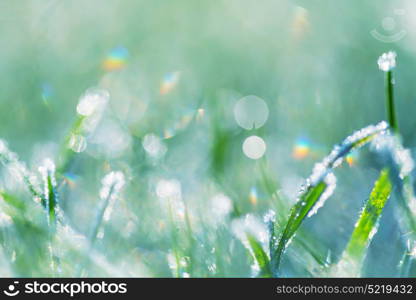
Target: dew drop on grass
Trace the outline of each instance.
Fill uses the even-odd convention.
[[[254,95],[250,95],[242,98],[235,104],[234,109],[234,116],[236,121],[239,126],[246,130],[257,129],[263,126],[268,119],[269,111],[267,104],[264,100]]]

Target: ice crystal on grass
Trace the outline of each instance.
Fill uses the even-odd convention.
[[[391,160],[398,169],[398,173],[400,178],[402,179],[409,175],[414,168],[415,164],[411,156],[411,153],[409,149],[404,148],[398,136],[389,134],[380,135],[371,142],[372,149],[384,156],[387,160]]]
[[[38,184],[36,176],[29,171],[24,163],[20,161],[18,155],[10,150],[7,144],[4,140],[0,139],[0,162],[8,168],[11,172],[15,180],[23,182],[27,187],[31,193],[35,201],[39,202],[42,197]]]
[[[387,123],[383,121],[375,125],[371,125],[357,131],[348,137],[340,144],[335,146],[328,156],[323,159],[320,163],[315,164],[312,174],[301,188],[297,202],[293,207],[288,221],[283,231],[281,232],[278,244],[271,256],[272,271],[274,276],[278,276],[281,257],[287,247],[290,243],[306,216],[311,216],[317,212],[319,208],[323,206],[326,199],[330,197],[334,191],[336,186],[336,178],[332,171],[341,164],[346,156],[353,150],[358,148],[369,142],[377,135],[385,133],[388,127]]]
[[[370,125],[355,132],[346,138],[344,140],[341,144],[335,146],[328,156],[323,159],[320,163],[315,164],[311,176],[306,180],[306,184],[301,188],[300,195],[302,195],[311,188],[323,181],[327,186],[320,198],[308,214],[310,216],[316,213],[320,207],[322,207],[326,199],[330,197],[335,189],[336,185],[336,177],[333,175],[332,170],[340,165],[351,150],[356,149],[360,147],[369,141],[374,137],[387,131],[388,125],[385,121],[383,121],[375,125]]]
[[[81,97],[79,102],[77,106],[77,112],[81,115],[87,117],[91,116],[95,113],[100,112],[108,101],[109,97],[109,93],[105,90],[97,88],[91,88],[86,91]]]
[[[41,167],[39,167],[39,171],[42,177],[44,189],[42,199],[44,207],[48,210],[48,218],[49,224],[55,223],[58,211],[58,201],[57,184],[55,176],[55,165],[52,160],[46,159]]]
[[[396,65],[396,53],[392,51],[388,51],[390,52],[384,53],[382,54],[377,61],[379,69],[385,72],[391,71]]]
[[[309,211],[307,216],[310,217],[316,213],[325,203],[325,202],[333,193],[335,191],[337,179],[333,173],[328,173],[324,179],[325,184],[326,182],[327,187],[311,210]]]

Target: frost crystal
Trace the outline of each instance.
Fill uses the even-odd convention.
[[[36,177],[28,170],[26,166],[23,162],[19,161],[19,158],[17,154],[9,150],[7,143],[4,140],[0,139],[0,163],[4,164],[11,172],[13,177],[18,181],[22,181],[26,184],[33,195],[35,201],[39,201],[39,196],[40,194],[38,190],[39,188],[36,181]]]
[[[379,69],[385,72],[387,72],[395,68],[396,64],[396,56],[397,56],[395,52],[389,51],[391,52],[384,53],[380,56],[377,62],[378,64]]]
[[[232,210],[233,206],[232,207],[232,202],[230,198],[223,194],[217,194],[211,199],[211,203],[210,207],[212,210],[211,212],[214,223],[218,223],[222,221]]]
[[[337,181],[335,175],[332,173],[328,173],[324,179],[324,181],[327,185],[326,189],[325,190],[322,194],[319,199],[309,212],[307,216],[309,217],[317,213],[318,210],[324,205],[326,200],[332,195],[335,190]]]
[[[100,89],[96,88],[91,88],[86,91],[81,97],[79,102],[77,106],[77,111],[79,115],[86,116],[90,116],[95,113],[103,109],[109,98],[109,93],[105,90]]]
[[[325,178],[328,172],[340,165],[344,158],[352,149],[357,148],[365,144],[372,137],[378,134],[384,133],[388,129],[388,124],[384,121],[383,121],[375,125],[370,125],[355,132],[351,135],[346,138],[341,144],[335,146],[328,156],[324,158],[322,162],[315,164],[312,174],[309,178],[308,181],[310,185],[315,185],[321,181]]]
[[[253,236],[264,245],[267,245],[269,241],[269,236],[267,228],[265,224],[260,219],[255,216],[251,214],[246,215],[232,221],[231,225],[231,229],[235,236],[242,241],[242,242],[248,249],[252,248],[248,246],[247,236],[245,235],[249,234]]]
[[[50,179],[51,187],[53,190],[52,192],[56,191],[56,187],[55,170],[55,165],[52,160],[48,159],[45,159],[43,166],[39,167],[39,172],[41,173],[44,184],[44,196],[47,201],[49,201],[50,190],[49,181]]]
[[[398,168],[399,178],[403,179],[407,176],[409,176],[414,167],[415,164],[411,156],[410,150],[403,147],[398,137],[394,135],[386,134],[385,135],[381,135],[372,141],[372,149],[390,158]]]

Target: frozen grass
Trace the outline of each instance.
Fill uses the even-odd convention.
[[[412,179],[406,178],[413,168],[413,162],[410,156],[397,140],[399,135],[394,103],[392,70],[396,65],[396,53],[390,52],[382,55],[378,62],[380,69],[386,73],[386,94],[387,112],[390,128],[396,136],[389,136],[387,123],[382,122],[375,126],[371,126],[361,129],[345,139],[340,145],[335,146],[333,150],[322,162],[315,165],[312,175],[308,178],[300,193],[299,199],[293,208],[282,233],[278,237],[273,222],[270,238],[272,242],[270,248],[270,259],[268,259],[251,236],[250,245],[262,275],[272,274],[278,278],[280,264],[283,254],[305,218],[314,215],[324,203],[332,194],[336,186],[336,180],[332,170],[341,164],[346,156],[353,150],[364,145],[372,140],[376,140],[376,144],[388,139],[394,142],[384,142],[387,146],[374,146],[376,152],[386,152],[391,155],[394,166],[399,168],[399,186],[407,185],[402,194],[405,199],[401,201],[409,226],[407,230],[414,232],[413,222],[415,216],[409,207],[414,205],[414,195],[411,186]],[[361,268],[369,245],[377,231],[379,221],[384,207],[392,191],[392,184],[389,173],[390,167],[388,166],[381,171],[379,176],[356,224],[348,244],[340,261],[332,270],[331,276],[360,276]]]
[[[8,143],[0,140],[0,276],[79,276],[227,277],[356,276],[415,276],[416,199],[414,194],[412,118],[402,112],[412,110],[413,102],[404,99],[414,91],[404,78],[413,76],[410,58],[395,73],[395,53],[382,54],[378,62],[381,72],[375,73],[379,44],[360,51],[366,30],[360,30],[359,44],[354,44],[350,36],[339,37],[339,26],[318,9],[294,7],[283,0],[262,5],[248,1],[244,7],[237,1],[200,2],[176,1],[170,14],[156,2],[126,1],[108,9],[92,5],[82,14],[70,4],[55,5],[35,22],[28,22],[28,32],[37,34],[32,51],[27,56],[0,50],[5,57],[1,81],[1,134]],[[20,31],[11,47],[26,49],[33,42],[20,40]],[[254,99],[264,106],[235,106],[241,99]],[[5,26],[0,34],[11,41],[15,26]],[[31,71],[33,55],[43,49],[38,66]],[[255,135],[254,143],[243,151],[242,142]],[[400,79],[396,104],[393,75]],[[298,194],[299,178],[311,174]],[[345,4],[348,18],[357,11]],[[400,58],[406,60],[403,48],[397,47]],[[386,122],[378,123],[386,106]],[[99,14],[92,25],[90,11]],[[381,74],[385,75],[385,92],[381,87]],[[9,15],[17,15],[36,10],[26,9]],[[263,142],[260,153],[255,146],[259,140]],[[331,146],[359,127],[338,145]],[[380,100],[385,94],[385,106]]]
[[[312,217],[333,193],[336,187],[335,168],[339,167],[352,151],[372,142],[374,153],[390,157],[391,164],[383,168],[363,209],[340,261],[333,265],[326,262],[313,254],[314,250],[303,241],[303,246],[323,269],[321,275],[327,272],[333,276],[359,276],[369,245],[377,231],[380,217],[394,185],[398,185],[401,212],[405,212],[405,224],[408,230],[414,230],[414,197],[410,172],[414,168],[409,153],[400,145],[397,121],[394,111],[392,67],[386,69],[387,101],[388,118],[392,135],[386,122],[368,126],[355,132],[333,148],[332,152],[314,167],[312,174],[306,181],[286,223],[277,224],[275,214],[272,210],[265,218],[264,222],[256,220],[255,217],[247,215],[242,223],[235,223],[235,232],[254,259],[253,275],[263,277],[284,276],[280,269],[282,259],[290,243],[296,236],[305,218]],[[39,168],[40,179],[35,172],[31,172],[8,147],[3,140],[0,144],[0,158],[3,165],[9,169],[13,169],[17,180],[25,184],[33,199],[44,208],[46,222],[48,226],[46,244],[49,254],[50,276],[58,276],[62,273],[61,266],[76,263],[77,267],[71,272],[64,274],[70,276],[89,275],[89,270],[97,259],[94,255],[96,240],[104,238],[103,223],[108,222],[115,207],[119,205],[116,200],[120,195],[126,180],[122,171],[110,171],[102,180],[102,186],[97,196],[99,202],[95,217],[90,224],[90,233],[85,235],[79,233],[68,224],[60,206],[57,177],[62,183],[65,174],[77,154],[83,151],[88,140],[88,134],[94,131],[101,118],[109,95],[101,89],[90,89],[82,96],[77,108],[78,116],[68,136],[63,143],[57,173],[54,164],[49,158]],[[192,224],[199,221],[190,219],[189,211],[181,198],[181,184],[174,180],[163,180],[158,183],[156,193],[167,205],[167,225],[170,230],[168,261],[174,276],[180,277],[197,276],[203,272],[196,272],[198,240],[204,237],[195,231]],[[69,232],[80,235],[86,243],[73,258],[61,254],[66,252],[57,242],[57,226],[68,228]],[[15,217],[2,217],[10,220],[21,219],[24,215],[18,216],[26,204],[16,199],[10,194],[4,191],[1,195],[4,202],[16,207]],[[409,268],[409,258],[405,254],[401,264],[403,268]],[[209,267],[214,273],[219,264],[218,259]],[[217,204],[217,209],[231,209],[222,205]],[[231,201],[222,195],[221,201]]]

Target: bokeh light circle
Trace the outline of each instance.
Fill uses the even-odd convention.
[[[250,95],[242,98],[235,104],[234,109],[234,117],[238,125],[244,129],[249,130],[262,127],[268,119],[269,114],[269,110],[266,102],[262,99],[254,95]]]
[[[243,152],[248,158],[253,159],[258,159],[262,157],[265,154],[266,150],[266,144],[263,139],[257,136],[249,136],[244,142],[242,147],[243,151]]]

